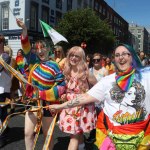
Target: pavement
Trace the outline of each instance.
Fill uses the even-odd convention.
[[[0,150],[25,150],[24,132],[24,115],[19,115],[12,117],[9,122],[9,130],[8,134],[7,143],[3,148],[0,148]],[[55,125],[54,134],[54,146],[53,150],[67,150],[67,149],[69,142],[69,138],[70,140],[69,134],[64,133],[60,131],[58,125]],[[36,145],[35,150],[42,150],[43,142],[44,144],[44,139],[42,131],[41,131],[38,138]],[[91,146],[93,145],[91,143],[90,145],[86,145],[86,150],[92,150]],[[23,109],[19,107],[17,107],[16,111],[19,111]]]

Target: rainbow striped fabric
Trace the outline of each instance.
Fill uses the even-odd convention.
[[[26,59],[28,64],[29,64],[29,70],[31,70],[31,69],[35,63],[39,63],[39,59],[36,55],[36,54],[31,51],[31,45],[28,37],[27,35],[24,39],[22,35],[21,34],[21,40],[22,48],[24,52],[25,56]]]
[[[128,91],[128,90],[131,86],[134,79],[135,73],[135,69],[133,67],[129,67],[131,68],[127,69],[127,71],[123,72],[117,72],[117,74],[115,78],[118,86],[124,91]]]
[[[25,60],[23,56],[17,56],[16,58],[17,70],[18,70],[22,73],[20,74],[24,74],[25,73],[24,68],[26,63]]]
[[[28,78],[28,82],[37,87],[38,87],[39,91],[39,93],[40,99],[48,101],[52,101],[51,102],[56,100],[64,93],[65,89],[65,85],[64,76],[57,63],[53,61],[45,61],[47,62],[37,63],[33,66],[31,70]],[[30,44],[29,43],[28,37],[27,37],[24,39],[21,38],[22,47],[24,51],[25,54],[26,52],[26,56],[31,52],[27,49],[32,47],[26,45]],[[36,97],[37,95],[36,90],[34,90],[33,93],[32,97]]]

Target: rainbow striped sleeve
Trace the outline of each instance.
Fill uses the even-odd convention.
[[[22,35],[21,34],[21,42],[23,50],[26,56],[30,51],[31,47],[30,42],[28,38],[28,37],[27,35],[24,39]]]
[[[39,63],[39,60],[37,56],[35,55],[37,54],[32,53],[31,48],[30,42],[28,36],[28,34],[24,39],[22,35],[21,34],[21,41],[23,52],[24,50],[25,57],[29,66],[29,70],[31,70],[31,69],[35,63]]]
[[[44,100],[53,102],[57,100],[65,91],[66,87],[65,85],[66,85],[65,83],[63,74],[61,72],[57,73],[57,74],[55,78],[55,82],[54,86],[51,86],[53,87],[47,90],[40,91],[40,92],[39,94],[41,99]]]
[[[66,85],[64,80],[64,76],[57,63],[52,61],[51,61],[50,65],[52,69],[53,67],[54,72],[53,77],[54,75],[54,83],[52,87],[50,89],[42,91],[41,93],[40,91],[40,95],[41,99],[48,101],[52,101],[52,102],[57,100],[65,91],[66,87],[65,85]]]

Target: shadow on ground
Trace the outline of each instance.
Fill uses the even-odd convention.
[[[70,138],[69,136],[65,137],[59,137],[57,138],[57,142],[54,146],[53,150],[59,150],[59,149],[63,150],[67,150]]]
[[[8,144],[14,142],[24,139],[24,127],[11,127],[13,128],[9,128],[9,131],[7,136],[8,138],[7,144],[8,142]]]

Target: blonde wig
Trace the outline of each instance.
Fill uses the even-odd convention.
[[[75,54],[79,54],[77,55],[81,57],[80,58],[79,62],[77,66],[78,72],[78,76],[77,74],[78,81],[85,81],[87,78],[89,74],[88,67],[86,63],[85,54],[84,50],[80,47],[79,46],[75,46],[73,47],[68,51],[67,56],[65,63],[64,70],[63,72],[65,76],[67,81],[69,81],[71,77],[71,70],[72,68],[70,62],[70,56]]]

